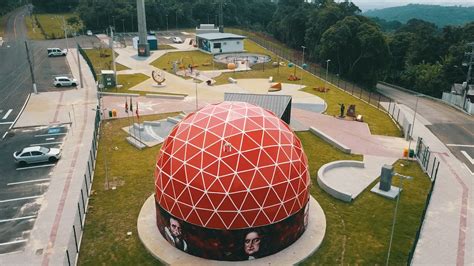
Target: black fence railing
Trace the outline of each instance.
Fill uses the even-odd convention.
[[[304,62],[307,66],[306,71],[323,80],[327,80],[329,82],[355,97],[379,109],[381,106],[381,102],[390,102],[389,98],[379,93],[375,89],[374,91],[341,78],[339,74],[332,73],[322,66],[305,58]],[[264,33],[253,33],[240,29],[230,29],[227,31],[246,36],[249,39],[283,59],[300,66],[303,61],[303,53],[304,52],[289,48],[280,43],[270,36],[269,36]]]
[[[83,57],[87,63],[93,75],[95,81],[97,81],[97,74],[91,61],[84,50],[82,48],[78,43],[77,46],[78,50]]]
[[[83,176],[83,180],[80,192],[80,196],[77,204],[77,208],[74,221],[71,227],[71,236],[65,252],[64,263],[62,264],[70,266],[76,265],[77,259],[79,253],[82,236],[84,230],[85,220],[87,212],[87,207],[89,202],[89,198],[91,194],[95,166],[97,157],[98,141],[101,120],[100,113],[100,108],[97,109],[95,119],[93,137],[90,151],[89,151],[86,171]]]
[[[425,203],[423,210],[419,227],[417,230],[414,242],[409,253],[407,265],[411,265],[413,258],[414,254],[420,235],[423,225],[427,210],[429,206],[431,198],[435,185],[437,179],[437,175],[440,163],[439,159],[435,156],[431,156],[431,152],[428,146],[424,143],[422,138],[418,138],[416,148],[415,154],[416,158],[420,165],[426,173],[430,176],[432,183],[428,194]]]

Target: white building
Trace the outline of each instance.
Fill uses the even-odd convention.
[[[199,49],[207,53],[216,54],[220,53],[243,52],[244,50],[243,40],[245,39],[245,36],[227,33],[208,33],[204,34],[200,34],[196,35],[196,42]]]

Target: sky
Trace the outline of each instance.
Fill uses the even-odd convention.
[[[416,4],[428,4],[437,5],[450,6],[455,5],[470,6],[474,6],[474,0],[352,0],[352,2],[356,4],[362,11],[366,11],[370,9],[377,9],[396,6],[401,6],[406,5],[411,3]]]

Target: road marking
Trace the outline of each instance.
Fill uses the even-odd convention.
[[[2,246],[14,244],[23,243],[28,241],[25,239],[21,239],[23,240],[17,240],[9,242],[0,243],[0,246]]]
[[[5,115],[3,116],[2,120],[8,119],[7,118],[10,114],[12,111],[12,109],[9,109]]]
[[[470,157],[470,156],[466,151],[462,150],[461,149],[461,153],[467,158],[470,163],[474,165],[474,159]]]
[[[61,142],[48,142],[46,143],[41,143],[31,144],[28,146],[36,146],[49,145],[54,145],[63,143]]]
[[[16,169],[17,171],[31,169],[40,168],[53,166],[56,164],[45,164],[47,165],[42,165],[27,167],[18,168]]]
[[[13,122],[0,122],[0,125],[13,124]]]
[[[7,183],[7,186],[10,186],[24,184],[33,183],[47,181],[51,180],[48,178],[44,178],[46,179],[42,179],[32,180],[19,182]]]
[[[50,140],[54,140],[56,138],[47,138],[44,140],[49,141]]]
[[[446,146],[455,147],[463,147],[474,148],[474,145],[470,145],[458,144],[446,144]]]
[[[0,203],[12,202],[17,201],[25,200],[34,199],[42,197],[42,195],[38,195],[40,196],[33,196],[27,197],[17,198],[5,200],[1,200]]]
[[[68,133],[55,133],[53,134],[45,134],[35,135],[35,137],[41,137],[56,136],[61,135],[65,135]]]
[[[32,215],[30,216],[19,217],[15,218],[7,219],[0,220],[0,223],[13,221],[24,220],[35,218],[36,218],[36,215]]]
[[[470,172],[470,174],[474,176],[474,172],[472,172],[468,166],[464,163],[462,163],[465,168]]]

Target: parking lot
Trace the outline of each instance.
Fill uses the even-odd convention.
[[[0,142],[0,185],[0,254],[8,253],[21,250],[28,240],[30,232],[34,226],[35,220],[42,203],[42,198],[48,189],[51,175],[55,168],[56,164],[47,162],[43,163],[30,164],[20,167],[16,164],[13,158],[13,153],[25,147],[32,146],[41,146],[49,148],[61,148],[63,142],[68,132],[68,125],[56,125],[48,127],[38,127],[18,129],[10,131],[4,140]]]

